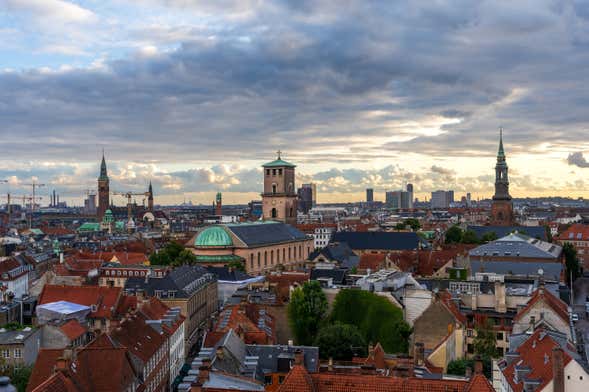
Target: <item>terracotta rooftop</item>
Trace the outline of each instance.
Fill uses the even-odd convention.
[[[361,255],[359,263],[357,268],[363,270],[371,269],[372,271],[376,271],[382,268],[382,267],[385,262],[386,258],[386,254],[382,253],[373,254],[367,253]]]
[[[71,319],[60,327],[62,331],[70,340],[74,340],[78,338],[87,332],[87,329],[80,324],[77,319]]]
[[[391,377],[376,375],[323,373],[309,373],[302,365],[295,365],[285,379],[282,385],[278,388],[278,392],[380,392],[494,392],[492,386],[484,380],[484,376],[477,375],[469,381],[455,380],[438,380],[414,378]]]
[[[519,356],[511,362],[509,366],[505,367],[502,371],[506,379],[514,392],[523,392],[524,387],[522,380],[516,383],[514,379],[515,367],[528,367],[531,371],[524,377],[528,379],[537,379],[541,380],[540,385],[536,386],[536,390],[540,391],[552,380],[553,376],[552,349],[560,345],[541,329],[537,329],[524,343],[520,345],[516,351]],[[563,349],[563,359],[565,367],[572,359],[571,356]]]
[[[520,320],[538,301],[542,301],[549,306],[564,320],[568,323],[569,319],[568,311],[568,307],[566,303],[565,303],[554,295],[548,290],[541,287],[535,291],[530,299],[524,308],[520,310],[514,318],[514,322]]]
[[[38,302],[39,305],[60,301],[66,301],[91,307],[95,306],[89,316],[92,318],[105,318],[109,319],[115,316],[115,309],[117,309],[118,303],[121,296],[122,289],[117,287],[83,286],[51,285],[45,285],[39,297]]]

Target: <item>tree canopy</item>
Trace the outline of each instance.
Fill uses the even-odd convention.
[[[563,252],[565,257],[566,273],[566,279],[570,284],[571,274],[573,281],[577,279],[581,274],[580,267],[576,249],[571,243],[567,242],[563,246]]]
[[[364,338],[365,342],[374,343],[380,342],[385,351],[393,353],[406,353],[408,349],[408,340],[411,333],[411,328],[403,319],[402,310],[396,307],[386,298],[367,291],[351,289],[342,289],[336,296],[330,318],[331,322],[338,322],[356,326]]]
[[[476,331],[476,336],[473,343],[474,349],[475,354],[483,358],[493,358],[497,356],[495,332],[494,332],[492,324],[490,320],[486,320],[484,324],[477,326]]]
[[[463,231],[462,230],[459,226],[455,225],[454,225],[447,230],[445,234],[445,242],[449,244],[456,243],[460,243],[462,240]]]
[[[359,329],[353,325],[337,323],[323,327],[319,332],[313,344],[320,348],[320,356],[324,359],[332,358],[338,360],[350,360],[355,356],[365,356],[367,345]]]
[[[305,283],[302,287],[298,287],[292,292],[288,309],[288,319],[297,343],[301,345],[311,345],[315,339],[319,330],[320,325],[327,316],[328,306],[326,297],[318,281],[311,281]]]
[[[192,264],[196,262],[196,258],[194,254],[177,242],[173,241],[168,243],[156,253],[151,254],[149,258],[152,265],[166,265],[177,266],[187,264]]]

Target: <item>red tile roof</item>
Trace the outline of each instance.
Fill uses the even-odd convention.
[[[377,375],[322,373],[310,373],[301,365],[295,365],[289,373],[277,391],[280,392],[406,392],[495,392],[488,382],[484,383],[480,375],[473,377],[471,381],[461,380],[450,380],[392,377]]]
[[[87,329],[80,324],[77,319],[72,319],[67,322],[60,327],[62,331],[70,340],[74,340],[78,338],[87,332]]]
[[[89,317],[94,318],[105,318],[109,319],[115,316],[117,307],[121,296],[122,289],[118,287],[84,286],[45,285],[39,297],[38,303],[39,305],[60,301],[66,301],[78,304],[92,307],[92,305],[96,305],[96,310],[91,312]]]
[[[526,366],[530,368],[530,372],[526,376],[526,378],[533,379],[540,379],[542,383],[535,388],[540,391],[552,380],[553,376],[552,349],[555,347],[559,347],[558,343],[554,340],[541,329],[537,329],[516,351],[520,356],[511,362],[511,364],[502,370],[505,377],[514,392],[523,392],[523,382],[514,383],[514,374],[516,366]],[[565,366],[572,360],[571,356],[563,349],[563,361]]]
[[[146,323],[147,318],[139,313],[137,313],[127,318],[120,323],[120,327],[115,328],[110,335],[118,344],[128,348],[129,352],[137,356],[140,360],[144,362],[148,361],[161,346],[165,343],[167,336],[163,333],[159,333]]]
[[[54,367],[57,361],[57,359],[63,355],[63,349],[49,349],[41,348],[38,353],[27,387],[27,391],[31,391],[35,388],[40,385],[51,376]]]
[[[367,254],[361,254],[357,269],[364,270],[370,269],[372,271],[376,271],[385,267],[386,254],[382,253],[374,254],[365,253]]]
[[[467,320],[466,316],[462,313],[460,311],[459,307],[453,302],[451,298],[451,294],[447,291],[443,291],[438,294],[442,304],[453,314],[456,319],[463,324],[466,324]]]
[[[551,307],[555,312],[558,315],[567,323],[569,319],[568,310],[568,305],[555,296],[548,290],[541,287],[535,291],[530,299],[524,308],[519,311],[514,318],[514,322],[519,320],[539,301],[543,301],[547,305]]]
[[[62,372],[56,372],[43,382],[34,389],[30,391],[37,392],[80,392],[81,390],[75,385],[73,381],[69,378]]]
[[[270,332],[258,327],[259,308],[253,304],[239,305],[227,306],[221,313],[213,331],[219,333],[225,333],[232,329],[242,338],[246,344],[275,344],[274,327],[274,319],[266,312],[264,323],[269,328]]]
[[[568,229],[563,232],[559,234],[558,239],[560,241],[566,242],[567,241],[589,241],[589,225],[577,224],[572,224]]]

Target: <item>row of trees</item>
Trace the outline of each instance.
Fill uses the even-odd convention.
[[[445,234],[445,242],[448,244],[462,243],[469,244],[473,244],[486,243],[498,239],[496,232],[487,232],[479,239],[476,234],[473,230],[462,230],[459,226],[455,225],[447,230]]]
[[[171,241],[156,253],[151,254],[149,258],[151,264],[154,265],[179,266],[187,264],[192,265],[196,263],[196,256],[189,250],[184,248],[184,246],[177,242]],[[245,266],[242,262],[236,261],[228,263],[227,267],[244,272],[245,272]]]
[[[408,353],[408,340],[412,331],[408,324],[404,321],[402,311],[385,298],[366,291],[350,289],[343,289],[336,296],[331,313],[329,313],[327,300],[318,282],[312,281],[293,291],[288,309],[289,322],[298,344],[305,345],[315,345],[319,347],[321,357],[348,360],[357,355],[362,356],[366,355],[367,344],[380,342],[386,352],[397,353]]]

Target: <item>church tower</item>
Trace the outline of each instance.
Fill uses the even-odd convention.
[[[151,181],[150,179],[148,190],[148,210],[149,212],[153,212],[154,203],[153,190]]]
[[[499,147],[495,169],[496,178],[495,183],[495,193],[492,199],[491,220],[491,225],[504,226],[509,226],[514,225],[514,217],[512,199],[509,193],[509,189],[508,168],[504,151],[502,136],[503,129],[500,127],[500,136]]]
[[[97,216],[99,220],[102,220],[106,211],[109,207],[109,179],[107,173],[107,169],[104,155],[104,151],[103,153],[100,171],[100,175],[98,178],[98,201]]]
[[[295,165],[281,159],[281,152],[278,151],[276,160],[263,165],[264,179],[264,190],[262,194],[263,204],[263,219],[280,221],[292,225],[296,224],[297,204],[297,195],[295,191]]]
[[[222,196],[221,192],[218,192],[216,195],[215,208],[215,215],[220,216],[222,215]]]

